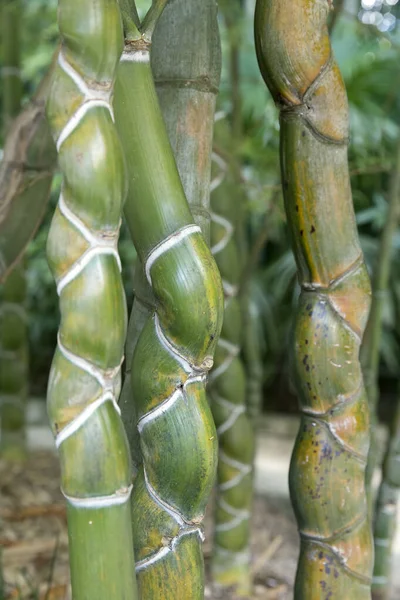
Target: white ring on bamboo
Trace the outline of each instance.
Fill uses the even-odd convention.
[[[62,130],[57,140],[56,145],[57,151],[59,152],[62,145],[78,126],[86,115],[91,109],[101,107],[105,108],[109,111],[112,118],[113,116],[111,106],[108,101],[100,100],[88,100],[83,104],[81,105],[68,121],[64,128]]]
[[[200,227],[196,225],[189,225],[183,227],[167,237],[167,238],[153,248],[146,259],[145,266],[145,271],[146,277],[150,285],[152,286],[151,269],[155,262],[164,254],[169,251],[189,236],[197,233],[201,233]]]
[[[113,390],[115,386],[117,378],[119,377],[121,368],[123,362],[123,358],[118,366],[112,369],[107,370],[103,370],[86,360],[73,353],[66,348],[61,341],[60,332],[58,335],[58,348],[65,358],[75,366],[84,371],[88,374],[95,378],[103,389],[104,392],[108,390]]]
[[[162,330],[157,313],[155,313],[154,316],[155,329],[157,337],[161,344],[168,353],[176,360],[180,363],[183,368],[188,374],[193,372],[195,370],[193,365],[191,365],[183,355],[178,352],[167,338]]]
[[[70,77],[77,87],[83,97],[82,103],[76,111],[70,118],[62,130],[56,142],[56,147],[58,152],[63,144],[81,122],[89,110],[93,108],[102,107],[107,109],[113,121],[114,119],[113,110],[111,104],[111,89],[107,90],[103,90],[95,88],[90,88],[84,79],[68,62],[61,51],[58,57],[58,64],[65,74]]]
[[[218,345],[226,350],[228,353],[224,360],[215,370],[210,373],[210,381],[214,381],[216,379],[225,372],[226,372],[240,351],[240,347],[226,340],[220,338]]]
[[[149,481],[145,467],[143,467],[146,487],[150,495],[157,505],[165,511],[181,526],[185,526],[186,522],[180,512],[162,499],[157,493]]]
[[[170,397],[165,400],[160,404],[140,418],[137,427],[140,434],[146,425],[164,415],[168,410],[174,406],[176,402],[184,396],[184,391],[188,385],[198,382],[204,382],[206,378],[205,374],[201,374],[203,375],[191,376],[187,379],[182,388],[176,389]]]
[[[124,51],[121,57],[121,61],[125,62],[129,62],[146,63],[150,62],[150,54],[149,50],[145,50],[141,49],[143,50]]]
[[[187,535],[195,534],[199,535],[200,539],[204,542],[204,534],[200,528],[187,528],[180,531],[172,540],[169,546],[165,546],[155,553],[148,558],[142,560],[137,562],[135,566],[136,573],[137,572],[141,571],[151,566],[157,562],[161,560],[167,555],[175,549],[175,547],[181,538]]]
[[[216,525],[216,531],[227,531],[236,527],[245,520],[248,520],[250,517],[250,511],[246,510],[237,509],[229,504],[222,498],[220,497],[218,501],[218,505],[227,513],[235,518],[227,522]]]
[[[62,192],[59,198],[58,207],[64,218],[78,230],[89,244],[89,247],[57,282],[57,291],[60,296],[63,289],[72,281],[77,278],[94,257],[101,255],[113,255],[117,262],[118,267],[121,272],[122,267],[118,251],[118,242],[120,223],[118,229],[104,237],[100,235],[96,236],[92,234],[86,226],[72,211],[66,204]]]
[[[59,448],[62,443],[78,431],[88,420],[92,415],[95,412],[107,401],[111,401],[117,413],[121,415],[121,411],[116,401],[115,396],[110,392],[106,392],[99,398],[90,404],[75,418],[67,425],[66,425],[56,437],[55,442],[56,447]]]
[[[211,251],[214,256],[216,255],[226,248],[226,247],[231,240],[234,232],[234,228],[232,224],[227,219],[212,212],[210,212],[211,221],[223,227],[225,231],[223,236],[221,240],[211,247]]]
[[[252,467],[249,465],[233,459],[226,455],[224,451],[220,449],[219,452],[219,460],[223,462],[232,468],[238,470],[238,474],[229,480],[223,483],[218,486],[221,491],[225,491],[234,487],[240,483],[246,476],[252,472]]]
[[[61,488],[61,490],[68,503],[77,508],[98,509],[114,506],[125,504],[130,498],[133,486],[131,484],[129,487],[118,491],[113,494],[104,496],[80,498],[67,495]]]

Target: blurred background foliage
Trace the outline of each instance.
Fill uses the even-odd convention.
[[[247,0],[243,5],[242,15],[228,31],[221,16],[221,28],[224,62],[218,109],[230,118],[232,94],[228,59],[232,40],[240,39],[240,74],[242,135],[230,150],[240,165],[245,204],[246,232],[250,245],[265,240],[251,283],[252,306],[258,317],[258,333],[263,353],[264,377],[264,406],[276,410],[295,410],[296,402],[291,392],[289,380],[288,344],[297,291],[294,260],[291,255],[280,187],[279,158],[279,125],[276,109],[261,79],[254,52],[252,19],[255,0]],[[334,50],[346,82],[350,104],[351,136],[349,159],[355,206],[362,244],[369,268],[373,269],[381,231],[385,221],[389,180],[394,160],[394,152],[400,130],[400,2],[392,0],[345,0],[333,31]],[[58,196],[60,179],[57,175],[45,220],[27,251],[31,358],[31,393],[44,397],[49,368],[55,345],[59,316],[54,282],[47,265],[45,251],[48,229]],[[25,0],[21,15],[24,98],[29,99],[46,69],[59,40],[56,21],[57,0]],[[394,239],[395,250],[390,292],[386,299],[381,354],[381,386],[384,399],[395,393],[395,381],[400,365],[400,229]],[[123,228],[120,243],[128,305],[132,302],[132,284],[135,256],[127,231]],[[144,0],[138,2],[140,10],[149,4]]]

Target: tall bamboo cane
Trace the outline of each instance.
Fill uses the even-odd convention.
[[[221,156],[214,154],[214,161],[216,165],[216,175],[212,183],[212,224],[211,231],[212,249],[221,273],[225,297],[225,307],[224,322],[216,353],[214,370],[210,374],[210,397],[219,440],[219,452],[217,497],[215,534],[212,567],[213,578],[216,583],[225,586],[234,586],[238,595],[248,595],[251,591],[250,556],[249,546],[252,497],[252,479],[254,452],[254,434],[246,409],[246,377],[240,354],[242,338],[242,310],[238,295],[238,287],[241,275],[241,263],[235,236],[238,212],[231,199],[235,196],[235,182],[229,181],[228,166]]]
[[[24,455],[25,429],[25,408],[27,396],[28,368],[27,316],[25,308],[26,285],[24,265],[19,263],[8,276],[1,291],[0,318],[0,414],[1,430],[0,448],[1,454],[18,458]],[[20,68],[19,12],[21,4],[16,0],[3,3],[1,14],[2,22],[4,65],[2,69],[4,102],[3,113],[4,131],[7,132],[13,120],[20,110],[22,91]]]
[[[202,599],[204,594],[204,577],[201,544],[203,515],[215,476],[216,456],[216,432],[205,394],[206,372],[211,368],[222,319],[222,294],[218,271],[198,226],[194,224],[182,187],[157,99],[150,67],[151,35],[164,2],[155,2],[139,29],[130,13],[125,13],[126,43],[118,73],[115,97],[116,118],[128,163],[129,193],[125,213],[137,251],[156,302],[156,310],[151,312],[137,340],[133,355],[131,385],[143,461],[136,479],[132,501],[132,512],[138,584],[143,598],[184,599]]]
[[[392,552],[392,543],[395,535],[400,483],[400,399],[399,395],[397,401],[392,410],[389,429],[389,437],[382,472],[382,479],[378,493],[375,510],[374,536],[375,548],[375,560],[372,593],[374,600],[389,600],[390,592]],[[371,313],[367,329],[370,333],[365,351],[365,359],[364,368],[368,368],[365,375],[369,385],[369,401],[374,420],[377,422],[378,384],[380,344],[382,321],[383,301],[388,287],[392,254],[393,238],[399,219],[400,191],[400,136],[399,138],[395,162],[390,184],[388,213],[382,234],[377,266],[373,281],[373,297]],[[372,476],[376,462],[376,458],[372,451],[376,449],[376,433],[372,432],[372,443],[368,459],[367,476],[367,486],[369,485],[370,502],[372,503]]]
[[[72,589],[74,600],[136,599],[136,589],[129,499],[131,492],[131,467],[128,446],[117,403],[120,387],[120,372],[126,328],[126,310],[117,245],[126,184],[123,153],[113,122],[113,111],[110,103],[115,71],[124,45],[120,12],[116,0],[60,0],[58,16],[62,45],[47,106],[47,112],[59,154],[59,164],[64,176],[61,196],[52,222],[48,240],[48,259],[55,278],[60,299],[61,322],[56,353],[53,361],[48,388],[48,411],[60,456],[62,489],[67,501]]]
[[[389,600],[391,588],[392,554],[392,546],[395,535],[397,522],[398,502],[400,487],[400,401],[398,395],[390,423],[390,435],[385,459],[383,464],[382,479],[377,498],[374,529],[375,557],[372,590],[372,600]]]
[[[255,18],[256,46],[261,73],[281,110],[281,167],[286,209],[302,289],[294,332],[294,368],[302,413],[301,426],[294,449],[290,472],[290,490],[301,536],[301,548],[295,587],[295,599],[338,598],[369,600],[373,559],[372,538],[367,516],[367,506],[364,480],[369,441],[368,407],[358,355],[370,305],[370,285],[359,244],[352,203],[347,160],[348,112],[345,90],[339,70],[332,56],[326,24],[331,2],[327,0],[258,0]]]
[[[27,328],[27,314],[25,309],[26,291],[26,280],[24,266],[20,264],[15,267],[8,277],[1,291],[0,318],[0,410],[1,428],[0,451],[1,455],[13,458],[23,458],[25,454],[25,412],[28,389],[28,351]]]
[[[162,113],[184,190],[195,222],[200,226],[205,237],[209,238],[210,217],[209,210],[209,193],[211,170],[211,154],[215,107],[221,71],[221,51],[217,15],[216,0],[204,0],[200,3],[195,0],[175,0],[168,3],[155,29],[152,43],[151,64]],[[136,298],[130,320],[126,350],[126,377],[120,399],[122,415],[130,443],[134,462],[140,461],[136,423],[131,408],[130,371],[133,352],[140,331],[152,310],[155,301],[140,267],[136,272],[134,285]]]
[[[382,332],[382,321],[385,297],[388,289],[393,249],[393,238],[399,222],[400,192],[400,138],[399,136],[389,192],[388,212],[381,236],[379,252],[372,283],[373,295],[370,314],[361,351],[361,360],[371,415],[372,426],[371,431],[371,443],[366,474],[366,481],[368,498],[371,516],[373,512],[373,500],[372,479],[377,460],[377,451],[376,428],[378,421],[377,414],[379,395],[379,388],[378,383],[379,375],[380,347]]]

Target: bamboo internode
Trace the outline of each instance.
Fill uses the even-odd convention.
[[[129,195],[125,210],[127,221],[148,283],[155,300],[155,309],[151,309],[144,300],[148,318],[142,325],[133,354],[131,374],[132,404],[140,437],[141,463],[133,458],[138,467],[132,498],[132,511],[137,577],[142,598],[201,600],[204,595],[204,575],[201,543],[203,536],[201,525],[205,509],[215,476],[216,462],[216,431],[205,393],[206,376],[211,367],[222,320],[222,293],[219,274],[199,227],[195,224],[184,193],[158,103],[150,66],[150,37],[144,26],[138,33],[126,31],[126,44],[119,68],[115,96],[116,119],[127,159],[129,178]]]
[[[302,420],[292,459],[290,475],[290,488],[301,537],[301,549],[295,588],[295,598],[308,600],[325,596],[358,600],[369,600],[373,559],[372,538],[368,520],[364,479],[369,443],[369,413],[359,360],[359,350],[370,306],[370,286],[359,243],[352,202],[347,161],[348,127],[348,109],[344,84],[332,55],[326,23],[331,3],[327,0],[258,0],[255,21],[256,45],[261,72],[281,112],[281,162],[285,202],[302,291],[299,302],[294,335],[294,369],[302,414]]]
[[[133,600],[136,596],[129,504],[131,489],[131,467],[128,446],[117,403],[120,387],[120,373],[126,329],[126,308],[117,245],[126,185],[123,153],[113,122],[111,99],[114,76],[123,45],[122,23],[117,2],[113,0],[60,0],[58,17],[62,43],[47,106],[47,112],[59,155],[59,163],[64,176],[61,196],[53,218],[48,240],[48,260],[56,280],[60,300],[61,322],[56,353],[53,361],[48,388],[48,411],[61,462],[62,491],[67,501],[72,587],[74,600],[122,598]]]
[[[219,456],[216,501],[217,505],[212,568],[214,581],[226,587],[234,586],[237,593],[248,595],[251,589],[250,554],[249,548],[254,450],[254,434],[246,409],[246,377],[240,353],[243,332],[240,303],[238,297],[238,286],[241,274],[238,248],[235,239],[235,221],[233,217],[235,209],[232,205],[231,189],[224,184],[229,167],[222,157],[214,153],[215,176],[211,184],[212,196],[211,231],[211,250],[220,269],[225,298],[225,315],[221,337],[218,343],[214,368],[210,375],[209,392],[219,440]]]

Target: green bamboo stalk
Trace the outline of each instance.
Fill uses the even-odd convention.
[[[293,453],[290,471],[291,496],[300,532],[301,546],[294,595],[296,600],[313,600],[325,597],[370,600],[373,559],[372,537],[368,520],[365,487],[365,470],[369,444],[369,412],[359,359],[359,349],[368,316],[370,303],[370,285],[359,243],[352,202],[347,159],[348,129],[348,110],[345,89],[339,70],[333,58],[326,23],[330,8],[331,0],[258,0],[255,18],[256,47],[261,71],[271,93],[281,109],[281,164],[285,204],[302,292],[300,296],[294,332],[293,363],[301,409],[301,425]]]
[[[241,272],[241,263],[235,233],[239,214],[232,200],[235,196],[236,183],[229,172],[229,166],[220,155],[214,154],[216,174],[212,184],[212,207],[211,248],[221,273],[225,297],[225,307],[224,322],[216,353],[214,369],[211,373],[209,392],[219,440],[219,461],[218,466],[214,548],[212,562],[212,572],[215,583],[224,587],[234,587],[237,595],[250,595],[252,586],[250,567],[250,521],[253,491],[252,486],[255,442],[253,429],[246,411],[246,377],[243,363],[240,357],[242,338],[242,308],[238,295]]]
[[[400,449],[400,400],[398,399],[392,411],[389,430],[389,437],[382,472],[382,479],[376,500],[374,529],[375,559],[372,592],[373,600],[388,600],[390,596],[391,566],[392,555],[391,550],[393,539],[395,534],[398,499],[400,484],[400,474],[398,469]],[[379,254],[373,281],[373,297],[371,313],[367,329],[370,335],[366,339],[365,351],[364,376],[369,385],[367,389],[374,423],[378,423],[377,412],[380,342],[381,338],[383,303],[388,287],[391,262],[393,237],[398,226],[400,194],[400,137],[399,137],[390,187],[388,212],[382,234]],[[368,459],[367,474],[367,488],[371,505],[373,501],[372,486],[372,477],[376,463],[376,435],[376,431],[372,430],[372,443]]]
[[[5,131],[8,131],[12,121],[18,114],[20,110],[22,94],[22,87],[20,57],[20,50],[21,46],[20,35],[20,19],[21,5],[20,0],[2,0],[1,23],[3,55],[3,64],[1,71],[3,82],[3,114]]]
[[[19,261],[27,245],[34,235],[43,217],[50,193],[57,155],[45,115],[45,104],[50,84],[53,65],[41,83],[34,97],[24,108],[17,118],[11,123],[5,143],[3,159],[0,164],[0,282],[4,281],[12,269]]]
[[[27,398],[28,378],[28,361],[27,316],[25,308],[26,284],[23,264],[19,264],[8,276],[1,291],[0,320],[0,419],[1,423],[0,442],[0,455],[15,458],[23,458],[25,454],[25,407]],[[8,130],[13,120],[20,110],[22,95],[20,68],[19,11],[21,3],[15,1],[5,2],[2,7],[2,24],[4,65],[2,69],[4,98],[3,113],[4,131]]]
[[[194,223],[182,186],[158,103],[150,66],[151,31],[141,27],[138,33],[125,17],[125,48],[119,68],[115,94],[116,121],[125,151],[128,166],[129,192],[125,213],[134,243],[156,303],[139,336],[133,354],[131,378],[132,404],[140,437],[140,447],[143,463],[139,468],[132,499],[132,511],[137,577],[142,598],[200,600],[204,595],[204,573],[201,546],[201,522],[215,476],[216,458],[216,432],[205,394],[205,375],[210,368],[222,321],[222,294],[218,271],[199,228]]]
[[[217,6],[215,0],[175,0],[168,4],[156,28],[151,56],[151,63],[158,96],[168,135],[175,157],[180,177],[192,214],[207,240],[209,239],[210,219],[209,207],[210,201],[211,154],[214,124],[214,116],[221,71],[221,48],[217,17]]]
[[[48,413],[60,455],[62,489],[67,505],[72,592],[74,600],[137,599],[129,500],[131,493],[131,465],[128,445],[117,403],[120,387],[120,373],[126,329],[126,309],[117,248],[123,201],[126,193],[126,182],[123,151],[114,126],[111,101],[115,71],[123,48],[123,35],[120,11],[116,0],[59,0],[58,18],[62,45],[47,106],[47,113],[59,155],[59,164],[64,177],[60,199],[52,222],[48,240],[48,259],[55,278],[60,299],[61,321],[56,352],[51,369],[48,391]]]
[[[379,373],[380,350],[382,331],[382,322],[385,299],[388,289],[393,249],[393,238],[399,222],[400,188],[400,136],[399,136],[389,192],[388,211],[380,241],[380,246],[375,271],[373,275],[372,288],[373,292],[371,310],[361,351],[361,362],[363,370],[365,385],[371,413],[371,442],[366,473],[366,482],[368,499],[371,515],[373,511],[373,499],[372,480],[377,461],[377,441],[376,430],[378,422],[377,413],[379,394],[379,388],[378,383]]]
[[[400,395],[398,395],[397,401],[393,407],[393,413],[390,422],[390,435],[382,472],[382,479],[377,498],[374,530],[375,556],[372,590],[372,600],[389,600],[391,588],[392,554],[392,545],[395,536],[400,485]]]
[[[252,422],[253,428],[256,432],[259,424],[259,418],[262,412],[263,392],[263,369],[259,336],[260,324],[260,319],[257,306],[252,299],[249,292],[244,298],[243,337],[243,343],[242,352],[246,373],[246,405],[248,414]]]
[[[15,459],[25,458],[25,410],[28,391],[28,351],[27,314],[25,309],[26,291],[26,282],[24,265],[18,264],[13,270],[8,277],[1,291],[0,318],[0,407],[1,429],[0,454],[4,457]]]

